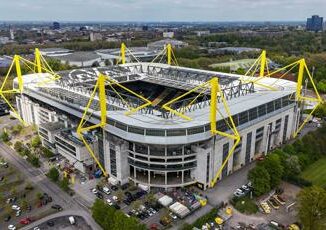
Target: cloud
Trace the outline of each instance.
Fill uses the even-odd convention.
[[[16,0],[14,1],[0,0],[1,11],[0,20],[56,20],[63,21],[68,20],[72,21],[83,20],[120,21],[213,21],[268,20],[305,20],[305,18],[313,14],[318,14],[322,15],[326,10],[326,0],[207,0],[203,1],[199,0]]]

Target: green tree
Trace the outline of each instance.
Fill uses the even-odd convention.
[[[5,131],[4,130],[0,136],[0,139],[4,142],[8,142],[9,140],[9,136],[8,132]]]
[[[54,182],[57,182],[59,180],[59,176],[60,176],[59,172],[56,168],[52,167],[47,174],[47,175],[50,179],[51,180]]]
[[[292,155],[291,155],[287,157],[287,158],[284,162],[285,168],[283,177],[286,179],[297,177],[301,172],[301,169],[298,156]]]
[[[35,167],[40,167],[40,162],[38,157],[34,155],[29,158],[30,159],[30,163]]]
[[[21,153],[22,152],[24,147],[22,142],[20,141],[16,141],[14,145],[14,148],[16,152]]]
[[[301,190],[297,197],[299,205],[298,210],[298,216],[305,229],[310,230],[321,230],[326,229],[326,190],[322,188],[315,186],[305,188]]]
[[[54,156],[53,152],[49,149],[43,146],[41,146],[41,150],[43,154],[46,158],[50,158]]]
[[[269,154],[266,158],[261,164],[267,171],[270,176],[270,187],[273,188],[277,187],[280,183],[283,176],[283,170],[284,170],[281,162],[280,159],[279,155],[275,154]]]
[[[145,200],[146,201],[151,204],[154,204],[156,201],[156,199],[153,192],[150,192],[146,195]]]
[[[41,138],[38,136],[37,136],[33,138],[31,142],[31,146],[34,148],[36,148],[40,146],[41,144]]]
[[[139,209],[139,208],[142,203],[140,200],[137,200],[132,203],[132,208],[136,210]]]
[[[62,179],[59,184],[62,189],[63,190],[67,192],[67,190],[68,192],[70,188],[69,185],[69,179],[65,177],[65,178]]]
[[[267,192],[271,189],[270,184],[270,176],[268,172],[264,167],[260,166],[256,166],[256,167],[250,170],[248,175],[248,179],[252,182],[252,185],[254,190],[254,194],[258,196],[262,195]]]

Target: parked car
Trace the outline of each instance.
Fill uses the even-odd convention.
[[[25,225],[29,225],[27,224],[31,223],[31,219],[27,217],[22,219],[21,219],[19,223]]]
[[[118,187],[114,185],[112,185],[111,188],[113,191],[117,191],[118,189]]]
[[[51,227],[55,225],[54,221],[47,221],[47,225]]]
[[[20,210],[19,209],[16,213],[16,217],[19,217],[20,216],[22,211]]]
[[[113,204],[113,207],[118,210],[122,208],[117,204]]]
[[[109,199],[106,200],[106,201],[108,205],[112,206],[113,204],[111,200]]]
[[[93,194],[97,194],[98,192],[99,191],[95,188],[91,189],[91,191]]]
[[[10,214],[9,216],[8,214],[4,219],[5,222],[8,222],[11,218]]]
[[[12,224],[8,226],[8,230],[16,230],[16,229],[15,225],[12,225]]]
[[[122,190],[126,190],[129,186],[129,184],[127,182],[125,185],[124,183],[121,187]]]
[[[51,208],[57,210],[58,211],[62,211],[63,209],[60,205],[56,204],[54,205],[52,205]]]
[[[177,218],[177,216],[171,212],[170,211],[169,216],[174,220],[178,219]]]
[[[97,198],[102,199],[104,198],[102,194],[102,193],[99,192],[95,194],[97,197]]]
[[[12,210],[13,210],[17,211],[21,209],[18,205],[12,205]]]
[[[105,194],[109,195],[111,193],[108,187],[104,186],[103,189],[102,189]]]

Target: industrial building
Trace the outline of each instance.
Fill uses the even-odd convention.
[[[259,85],[244,80],[251,78],[245,76],[180,67],[157,63],[139,62],[106,67],[88,68],[59,72],[61,79],[45,84],[38,84],[49,76],[45,73],[30,74],[23,76],[24,84],[24,93],[16,95],[17,109],[24,122],[38,124],[42,143],[62,155],[81,172],[86,174],[94,172],[98,167],[75,132],[86,108],[100,72],[124,87],[118,87],[114,84],[105,86],[107,111],[106,116],[107,122],[103,129],[99,128],[83,133],[99,161],[111,179],[123,184],[130,180],[136,183],[150,187],[171,188],[195,184],[206,190],[220,169],[235,141],[220,135],[212,135],[210,115],[211,101],[209,90],[198,90],[187,92],[217,76],[221,90],[217,102],[218,112],[216,116],[216,129],[227,133],[232,131],[228,125],[231,119],[220,98],[222,93],[227,102],[230,114],[241,138],[218,179],[222,179],[251,162],[263,154],[285,142],[298,127],[299,107],[293,96],[296,91],[296,82],[279,79],[274,86],[277,90],[266,90],[261,84],[271,84],[271,78],[262,78]],[[87,115],[89,125],[99,124],[101,118],[99,97],[96,95]],[[125,89],[129,89],[150,101],[151,105],[140,109],[136,112],[127,116],[125,113],[131,108],[139,107],[143,101]],[[185,94],[181,99],[170,104],[171,108],[187,116],[190,120],[186,120],[163,108],[170,100]]]

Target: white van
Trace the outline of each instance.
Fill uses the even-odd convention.
[[[74,217],[72,216],[70,216],[69,219],[70,224],[73,225],[76,223]]]

